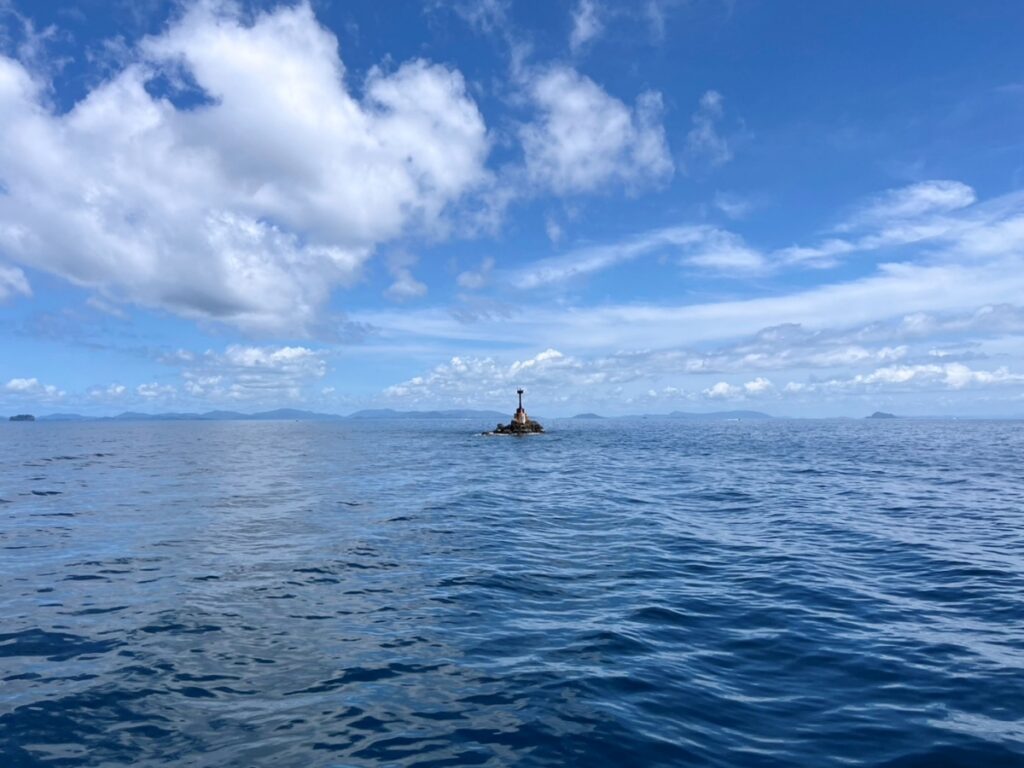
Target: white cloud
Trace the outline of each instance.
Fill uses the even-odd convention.
[[[459,0],[453,3],[442,0],[433,0],[427,7],[432,10],[451,9],[473,27],[483,32],[492,33],[501,29],[507,24],[508,0]]]
[[[612,244],[579,248],[556,257],[539,260],[503,276],[503,283],[527,290],[566,282],[608,269],[645,256],[668,253],[677,257],[680,263],[727,272],[747,272],[763,268],[765,262],[760,253],[746,246],[741,237],[733,233],[705,225],[686,225],[659,229],[637,235]]]
[[[322,371],[324,364],[318,353],[311,349],[299,346],[295,347],[287,346],[277,348],[233,345],[228,347],[222,358],[226,362],[236,367],[249,369],[284,370],[306,369],[311,366],[318,371]]]
[[[849,329],[918,313],[973,313],[980,307],[1016,303],[1024,293],[1024,258],[1007,257],[981,263],[965,260],[959,264],[886,264],[867,276],[763,297],[680,304],[623,303],[613,305],[560,307],[547,304],[519,305],[512,314],[477,317],[471,325],[440,309],[401,313],[366,312],[353,316],[353,320],[367,322],[395,334],[424,338],[503,343],[511,336],[526,344],[546,344],[573,350],[667,349],[702,342],[737,338],[756,333],[767,326],[797,323],[810,331]],[[536,271],[541,279],[555,280],[574,265],[551,263]],[[522,272],[523,277],[533,274],[529,267]]]
[[[38,30],[33,19],[18,12],[11,0],[0,0],[0,46],[5,49],[13,50],[20,61],[24,62],[35,71],[51,74],[61,71],[71,60],[67,58],[48,55],[48,47],[65,36],[56,25],[50,24]]]
[[[16,392],[20,393],[32,391],[39,388],[40,384],[36,378],[13,378],[7,382],[5,389],[10,392]]]
[[[113,383],[108,385],[100,385],[89,387],[84,394],[84,398],[76,398],[72,396],[72,401],[84,402],[91,406],[107,403],[123,403],[129,400],[138,400],[140,397],[135,390],[119,383]]]
[[[585,247],[554,257],[535,261],[511,273],[510,283],[526,288],[564,282],[615,266],[672,247],[677,249],[680,263],[724,273],[742,274],[761,271],[778,271],[795,265],[817,267],[835,266],[841,256],[916,245],[931,244],[947,249],[953,262],[961,261],[968,253],[973,260],[1004,255],[1024,249],[1024,219],[1012,195],[996,204],[969,207],[955,216],[909,218],[877,223],[877,227],[852,238],[831,237],[811,246],[798,245],[767,252],[750,245],[737,232],[701,224],[688,224],[651,230],[611,244]],[[900,199],[902,190],[892,190],[893,196]]]
[[[56,386],[49,384],[42,384],[36,377],[30,378],[13,378],[8,381],[4,388],[6,392],[16,396],[30,398],[45,402],[58,400],[64,397],[65,393]]]
[[[491,357],[475,357],[457,356],[436,367],[426,375],[414,377],[397,385],[389,387],[384,391],[384,397],[412,403],[434,403],[475,404],[490,402],[498,404],[508,400],[515,387],[523,385],[547,400],[559,399],[559,391],[563,388],[568,377],[579,375],[576,384],[586,380],[586,374],[580,370],[580,363],[554,349],[548,349],[530,358],[502,363]]]
[[[889,249],[930,242],[982,255],[986,252],[1005,252],[1010,241],[1024,245],[1024,217],[1014,214],[1018,195],[1009,195],[986,204],[974,205],[976,198],[973,188],[956,181],[933,180],[885,191],[856,207],[835,230],[839,233],[856,233],[852,236],[830,237],[813,246],[794,246],[778,250],[770,256],[781,264],[802,264],[818,267],[838,265],[840,256]]]
[[[693,246],[692,253],[683,259],[686,263],[723,272],[746,272],[760,270],[766,268],[766,261],[761,253],[749,247],[739,235],[728,231],[706,228],[702,228],[703,237]]]
[[[601,34],[603,30],[603,24],[600,17],[598,5],[596,0],[579,0],[572,14],[573,25],[570,37],[570,48],[574,53],[578,51]]]
[[[846,229],[888,222],[892,220],[916,218],[926,214],[950,212],[972,205],[976,200],[976,194],[970,186],[954,180],[930,180],[887,191],[871,199],[852,213],[839,229]]]
[[[644,6],[643,13],[648,24],[653,42],[660,43],[664,41],[666,33],[667,18],[673,6],[677,6],[688,1],[686,0],[647,0]]]
[[[687,151],[691,156],[701,158],[713,166],[721,165],[732,159],[733,153],[728,140],[718,132],[718,124],[724,115],[724,99],[720,93],[714,90],[709,90],[703,94],[699,102],[698,108],[691,118],[693,126],[687,136]]]
[[[414,256],[399,252],[389,257],[388,270],[393,278],[393,282],[384,294],[395,301],[403,301],[424,296],[428,290],[426,284],[416,279],[411,272],[411,267],[417,263],[418,259]]]
[[[566,403],[567,408],[597,407],[600,402],[617,411],[630,403],[653,399],[695,402],[702,400],[770,400],[784,407],[789,396],[839,397],[908,391],[949,392],[1024,385],[1024,375],[1013,374],[1007,367],[979,367],[968,362],[986,357],[977,344],[963,343],[936,362],[931,338],[963,331],[965,339],[1019,327],[1024,311],[1002,306],[959,316],[931,317],[926,324],[919,315],[908,329],[900,319],[849,329],[815,330],[792,324],[763,329],[754,336],[707,350],[635,348],[631,351],[569,355],[554,349],[511,362],[499,356],[459,356],[427,373],[388,389],[385,397],[423,404],[498,405],[518,383],[528,383],[534,400],[551,405]],[[776,376],[790,383],[775,385]],[[895,344],[903,337],[912,343]],[[774,372],[771,378],[759,372]],[[793,376],[805,375],[803,382]]]
[[[488,256],[483,259],[478,269],[465,271],[461,272],[456,278],[457,284],[462,288],[469,290],[478,290],[484,287],[487,283],[495,265],[495,260]]]
[[[186,393],[193,397],[207,401],[247,401],[274,404],[283,399],[299,399],[308,385],[316,383],[326,375],[328,366],[325,351],[301,346],[265,346],[231,345],[222,352],[209,351],[178,363],[183,366],[182,376]]]
[[[427,286],[415,278],[407,267],[394,268],[392,274],[395,280],[386,291],[388,297],[400,301],[421,297],[427,293]]]
[[[970,387],[986,387],[1024,384],[1024,374],[1013,373],[1005,365],[993,370],[973,369],[962,363],[930,364],[921,364],[885,366],[866,373],[862,373],[846,378],[835,378],[823,381],[790,382],[783,390],[793,393],[849,392],[884,390],[888,391],[951,390],[963,390]]]
[[[744,390],[747,394],[756,395],[764,393],[771,390],[775,387],[770,380],[762,377],[759,377],[744,384]]]
[[[673,174],[673,166],[661,120],[662,105],[660,93],[650,91],[640,94],[633,110],[605,91],[593,81],[568,67],[555,66],[533,74],[527,83],[528,96],[540,113],[539,120],[521,127],[520,134],[526,160],[526,173],[532,183],[560,194],[592,192],[612,184],[621,184],[630,189],[668,179]]]
[[[740,397],[744,390],[740,387],[732,385],[724,381],[720,381],[703,391],[704,396],[711,399],[734,399]]]
[[[725,381],[721,381],[703,390],[701,394],[708,399],[721,399],[740,400],[765,394],[774,390],[774,386],[770,380],[762,377],[758,377],[741,385],[734,385]]]
[[[165,400],[172,399],[177,393],[177,389],[172,385],[165,385],[154,382],[141,384],[136,387],[136,394],[141,398],[148,400],[162,399]]]
[[[334,35],[318,24],[306,2],[257,15],[248,26],[230,4],[211,1],[196,4],[161,35],[145,39],[132,62],[63,115],[49,110],[42,87],[17,61],[0,56],[0,167],[8,194],[0,196],[0,246],[10,258],[94,288],[105,295],[261,331],[300,330],[309,324],[334,287],[350,282],[376,246],[419,226],[441,230],[447,209],[488,178],[484,165],[490,147],[484,123],[458,71],[414,60],[389,73],[371,69],[358,100],[347,89]],[[189,108],[175,107],[173,98],[197,98],[195,87],[155,99],[146,89],[162,74],[177,84],[195,83],[207,100]]]
[[[545,221],[545,233],[550,241],[554,244],[558,244],[562,240],[564,233],[562,226],[552,217],[547,217]]]
[[[743,219],[751,210],[753,206],[751,201],[733,193],[723,192],[717,192],[714,198],[714,206],[731,219]]]
[[[19,294],[27,296],[31,296],[31,287],[23,271],[17,268],[0,264],[0,302],[15,294]]]

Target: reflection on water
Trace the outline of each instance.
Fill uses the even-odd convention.
[[[0,425],[0,748],[6,765],[428,765],[991,766],[1024,764],[1024,438],[1019,424],[983,422],[551,423],[549,435],[524,439],[480,437],[485,424],[464,421],[380,423],[41,423]]]

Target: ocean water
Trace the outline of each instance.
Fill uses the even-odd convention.
[[[302,422],[2,424],[0,433],[0,766],[454,766],[1024,766],[1024,424],[1009,422],[649,422],[553,422],[544,437],[482,437],[475,422],[306,423]]]

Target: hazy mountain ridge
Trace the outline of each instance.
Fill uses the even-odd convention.
[[[400,411],[392,409],[368,409],[355,412],[344,418],[352,420],[401,419],[453,419],[470,418],[505,419],[509,418],[509,414],[498,411],[484,410],[460,409],[420,411]]]
[[[72,413],[55,413],[36,417],[40,421],[257,421],[282,420],[317,421],[346,421],[441,419],[481,419],[506,421],[512,413],[492,410],[458,409],[407,411],[386,408],[360,410],[348,415],[330,414],[298,409],[282,408],[248,414],[236,411],[218,410],[203,412],[167,412],[151,414],[131,411],[112,416],[88,416]],[[728,420],[732,419],[753,420],[771,419],[776,417],[758,411],[739,410],[701,413],[676,411],[666,414],[647,414],[640,416],[609,417],[590,412],[578,414],[568,418],[574,420],[602,420],[612,418],[659,418],[689,420]]]
[[[36,417],[40,421],[264,421],[278,420],[323,421],[405,419],[457,419],[466,418],[507,419],[508,414],[497,411],[461,409],[426,411],[399,411],[391,409],[375,409],[358,411],[349,415],[330,414],[298,409],[283,408],[249,414],[235,411],[219,410],[200,413],[194,412],[169,412],[149,414],[131,411],[112,416],[88,416],[70,413],[56,413]]]

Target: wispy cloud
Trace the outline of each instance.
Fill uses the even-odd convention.
[[[709,90],[703,94],[699,102],[698,108],[692,117],[692,127],[687,136],[687,153],[692,158],[705,161],[712,166],[722,165],[732,159],[733,151],[728,139],[720,133],[719,125],[724,115],[724,97],[716,90]]]
[[[889,223],[895,220],[915,219],[927,214],[950,212],[972,205],[977,199],[975,192],[971,187],[961,182],[952,180],[930,180],[887,191],[870,199],[856,208],[840,226],[840,231]]]
[[[388,270],[394,280],[385,293],[388,298],[400,302],[424,296],[428,290],[426,284],[416,279],[410,269],[419,261],[414,255],[403,252],[396,252],[388,258]]]
[[[31,296],[31,287],[23,271],[17,268],[0,264],[0,302],[16,294],[27,296]]]
[[[456,280],[459,287],[468,290],[479,290],[485,287],[495,266],[495,260],[491,257],[485,257],[481,262],[477,269],[464,271],[458,274]]]
[[[797,323],[810,330],[829,328],[852,328],[916,313],[954,313],[1003,304],[1016,305],[1024,293],[1024,258],[1008,255],[978,263],[897,264],[884,264],[868,276],[764,297],[677,305],[644,303],[562,308],[546,305],[518,306],[511,315],[477,317],[469,325],[442,309],[397,313],[366,312],[356,317],[396,333],[416,337],[501,343],[511,337],[527,343],[550,343],[558,348],[599,350],[667,348],[752,334],[767,326]],[[551,279],[562,272],[563,267],[552,267]]]
[[[654,230],[612,244],[583,247],[559,256],[536,261],[526,266],[502,275],[505,283],[524,290],[560,284],[615,267],[645,256],[667,253],[674,257],[676,262],[723,271],[749,271],[764,267],[764,259],[760,254],[746,246],[741,237],[733,233],[705,225],[687,225]]]
[[[811,393],[885,390],[891,392],[920,390],[930,388],[962,390],[972,387],[1010,386],[1024,384],[1024,373],[1013,373],[1005,366],[993,370],[973,369],[962,363],[887,366],[847,378],[805,382],[791,382],[784,387],[787,393]]]
[[[600,7],[597,0],[579,0],[572,14],[572,28],[570,36],[570,49],[575,53],[581,50],[584,46],[598,37],[603,32],[603,23],[601,19]]]

